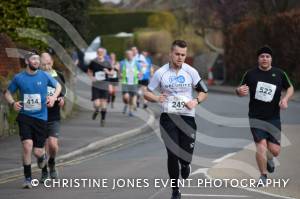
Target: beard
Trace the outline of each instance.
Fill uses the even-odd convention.
[[[31,70],[34,71],[38,70],[38,68],[36,68],[32,65],[30,64],[28,65]]]

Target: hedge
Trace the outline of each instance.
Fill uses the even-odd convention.
[[[133,45],[133,38],[131,37],[116,37],[112,35],[103,35],[105,36],[101,36],[102,46],[106,48],[110,54],[112,52],[116,53],[118,61],[124,58],[124,54],[125,50]]]
[[[137,28],[147,27],[148,21],[148,17],[154,14],[155,12],[146,11],[140,12],[116,12],[108,13],[90,14],[89,19],[90,19],[89,23],[89,27],[88,40],[90,41],[96,37],[96,36],[101,35],[115,34],[121,32],[129,32],[129,33],[133,32]]]
[[[263,45],[267,44],[271,46],[273,50],[273,66],[282,68],[290,77],[295,86],[299,88],[300,84],[300,64],[299,60],[300,54],[300,11],[293,11],[282,13],[272,17],[266,17],[259,19],[248,19],[239,24],[232,26],[225,35],[225,61],[227,72],[227,81],[230,83],[235,83],[239,82],[243,73],[248,69],[256,66],[257,64],[256,50]]]

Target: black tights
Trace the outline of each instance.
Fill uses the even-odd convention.
[[[188,166],[191,162],[193,153],[196,136],[196,125],[194,117],[162,113],[160,119],[160,123],[161,135],[167,150],[168,158],[168,171],[170,179],[179,180],[179,163],[184,166]],[[177,187],[173,187],[174,190],[179,188]]]

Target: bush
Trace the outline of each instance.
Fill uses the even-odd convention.
[[[101,36],[102,44],[102,46],[106,48],[109,51],[107,52],[112,52],[116,53],[117,57],[118,60],[123,59],[125,50],[133,45],[133,38],[129,37],[116,37],[112,35],[103,35],[105,36]]]
[[[149,28],[153,28],[165,30],[169,32],[174,33],[177,31],[178,27],[178,25],[175,17],[172,13],[168,12],[158,12],[160,13],[156,13],[148,17],[148,26]]]
[[[148,51],[152,54],[158,53],[165,54],[169,52],[170,46],[172,42],[172,35],[168,32],[164,30],[141,30],[136,32],[135,33],[135,44],[142,50],[144,49]]]
[[[90,14],[89,19],[90,19],[89,24],[89,29],[88,40],[90,41],[99,35],[104,35],[115,34],[121,32],[130,32],[128,33],[134,32],[135,28],[140,28],[147,27],[147,25],[148,17],[154,13],[155,12],[150,12],[146,11],[142,12],[116,12],[114,11],[110,13],[107,12],[103,13],[94,13]]]
[[[15,111],[10,107],[8,108],[2,108],[1,110],[5,112],[0,112],[1,114],[5,114],[8,125],[9,133],[13,133],[17,132],[17,127],[16,118],[18,114],[19,113]],[[6,90],[11,79],[12,79],[14,75],[15,74],[11,72],[6,76],[8,77],[4,77],[0,76],[0,92],[2,92],[5,90]],[[3,106],[8,107],[8,105],[6,102],[6,100],[2,101],[4,102],[0,102],[0,105]],[[19,93],[17,92],[14,96],[15,99],[19,97]],[[4,132],[0,132],[0,135],[3,135]],[[5,130],[0,128],[0,131]],[[0,95],[0,99],[1,97],[1,96],[2,93]],[[4,100],[4,95],[3,98]],[[3,122],[5,121],[0,121]]]
[[[39,30],[43,32],[47,32],[46,23],[44,19],[35,17],[30,17],[27,11],[27,8],[30,4],[30,0],[13,0],[9,1],[0,1],[0,32],[5,33],[10,37],[11,37],[13,41],[24,44],[31,48],[33,47],[42,49],[48,46],[42,42],[37,40],[20,37],[18,35],[16,28],[27,28]]]
[[[194,33],[195,31],[196,30],[192,27],[186,27],[184,31],[177,37],[177,39],[181,39],[186,41],[188,46],[188,56],[192,57],[198,54],[204,53],[203,52],[205,48],[205,45],[203,40],[202,37],[199,36]]]
[[[227,69],[227,78],[231,83],[235,83],[239,82],[243,73],[248,69],[257,65],[256,50],[264,44],[269,44],[273,49],[273,66],[278,66],[287,72],[295,86],[299,88],[300,84],[300,64],[298,60],[300,56],[300,11],[292,11],[290,12],[282,13],[272,17],[267,17],[260,19],[248,19],[237,25],[232,26],[229,30],[229,32],[225,34],[225,61]]]

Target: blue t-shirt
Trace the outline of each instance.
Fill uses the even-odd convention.
[[[8,89],[12,94],[19,90],[20,94],[20,99],[23,103],[23,106],[19,113],[46,121],[47,121],[48,117],[47,108],[47,86],[53,87],[55,88],[57,84],[56,80],[44,71],[39,70],[34,74],[30,74],[25,71],[16,74],[10,83]]]
[[[151,76],[151,72],[152,62],[151,58],[147,57],[146,56],[147,66],[146,65],[145,69],[142,69],[143,75],[141,80],[149,80]]]

